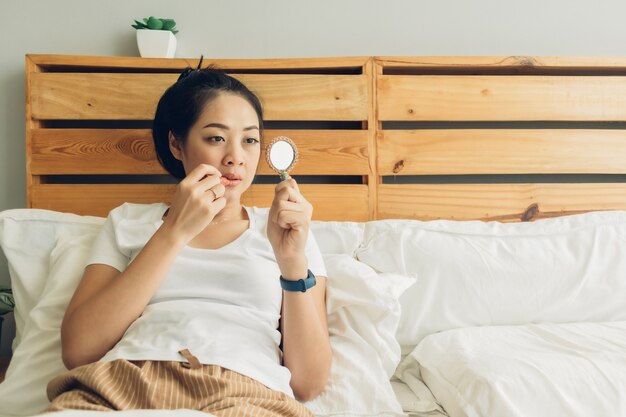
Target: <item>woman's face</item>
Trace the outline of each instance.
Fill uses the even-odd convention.
[[[257,113],[247,100],[238,95],[230,93],[221,93],[206,105],[195,124],[191,127],[184,148],[181,149],[170,134],[170,149],[175,157],[182,162],[186,175],[201,163],[212,165],[220,171],[224,177],[234,176],[241,179],[226,185],[225,197],[228,203],[239,200],[242,193],[249,187],[253,180],[256,172],[261,152],[259,124]]]

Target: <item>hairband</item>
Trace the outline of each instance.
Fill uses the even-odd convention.
[[[191,67],[186,68],[179,76],[177,80],[177,82],[185,78],[195,71],[199,71],[201,69],[201,65],[203,60],[203,55],[201,55],[198,65],[196,69],[192,69]]]

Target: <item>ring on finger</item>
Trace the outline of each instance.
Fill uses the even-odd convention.
[[[214,195],[213,201],[215,201],[218,197],[216,193],[213,189],[209,189],[208,191],[211,191]]]

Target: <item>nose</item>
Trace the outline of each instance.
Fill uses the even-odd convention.
[[[224,157],[223,163],[226,165],[242,165],[244,162],[244,155],[242,147],[238,144],[232,144],[228,149]]]

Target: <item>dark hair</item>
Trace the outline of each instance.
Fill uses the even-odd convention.
[[[259,128],[261,135],[263,131],[263,110],[259,98],[242,83],[215,66],[200,68],[202,61],[202,56],[196,69],[186,68],[180,75],[177,81],[165,91],[158,103],[152,126],[152,134],[158,161],[170,174],[178,179],[183,179],[186,175],[182,162],[174,157],[169,148],[169,132],[171,131],[184,146],[191,126],[196,123],[199,116],[206,105],[220,94],[226,92],[238,95],[247,100],[256,112],[259,120]]]

